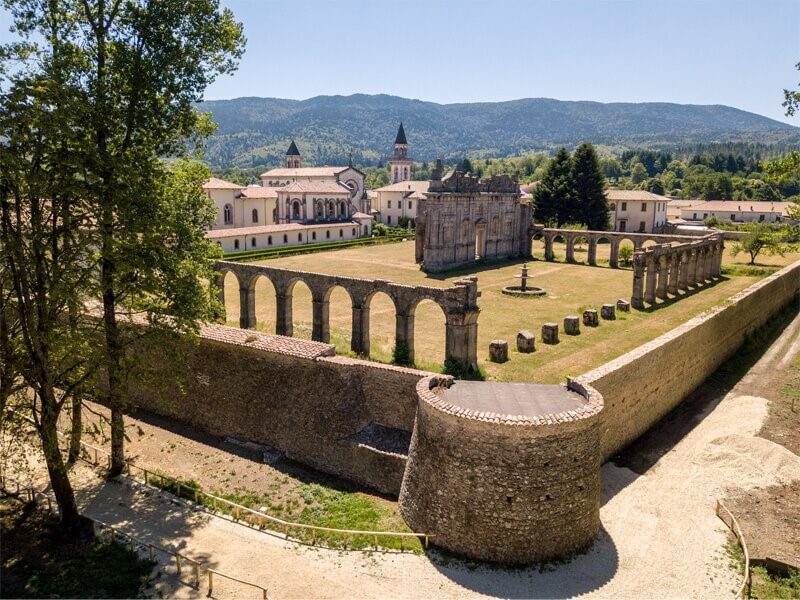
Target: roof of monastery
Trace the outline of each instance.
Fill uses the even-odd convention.
[[[368,214],[361,212],[357,212],[352,215],[353,220],[368,219],[372,219],[372,216]]]
[[[261,174],[260,178],[271,177],[312,177],[325,176],[332,177],[352,167],[346,166],[333,167],[329,166],[323,166],[321,167],[274,168]]]
[[[244,186],[231,182],[221,179],[212,177],[204,182],[203,189],[242,189]]]
[[[245,188],[241,191],[240,197],[247,198],[277,198],[277,190],[281,188],[256,185],[252,185]]]
[[[789,202],[758,201],[748,200],[718,200],[716,201],[710,201],[700,202],[684,208],[686,210],[732,212],[758,212],[779,213],[783,215],[787,214],[788,208],[793,204]]]
[[[309,223],[311,224],[293,223],[279,224],[233,228],[214,229],[206,232],[205,237],[208,239],[218,239],[222,238],[262,234],[283,233],[287,232],[347,226],[360,225],[354,221],[331,221],[331,222]]]
[[[379,191],[383,192],[388,191],[394,191],[427,192],[431,181],[425,180],[423,181],[404,181],[384,186],[376,189],[375,191]]]
[[[608,200],[615,201],[669,201],[669,198],[643,190],[621,190],[611,189],[606,191],[606,196]]]
[[[349,195],[351,191],[348,187],[336,181],[303,181],[301,182],[294,182],[282,187],[278,188],[278,191],[301,193],[345,193]]]
[[[294,140],[292,140],[290,145],[286,153],[286,156],[300,156],[300,154],[299,150],[296,145]]]

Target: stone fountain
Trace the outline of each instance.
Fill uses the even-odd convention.
[[[520,285],[511,286],[507,286],[501,289],[503,294],[514,296],[523,296],[528,297],[545,295],[546,291],[542,288],[528,285],[529,274],[526,262],[521,269],[521,274],[514,277],[520,279]]]

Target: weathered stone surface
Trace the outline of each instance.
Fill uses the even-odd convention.
[[[559,343],[559,338],[558,323],[546,323],[542,325],[542,342],[546,344],[555,344]]]
[[[564,332],[568,335],[580,335],[580,318],[576,315],[571,315],[564,318]]]
[[[630,312],[630,302],[624,299],[618,299],[616,305],[617,310],[621,311],[622,312]]]
[[[615,304],[603,304],[601,307],[601,315],[602,319],[607,320],[615,320],[616,316],[615,315]]]
[[[522,353],[529,353],[535,351],[535,337],[533,333],[527,330],[518,331],[516,338],[517,350]]]
[[[583,312],[583,323],[585,326],[596,327],[599,323],[598,318],[598,314],[596,309],[588,309]]]
[[[508,341],[498,339],[490,342],[489,347],[489,357],[492,362],[501,363],[508,361]]]

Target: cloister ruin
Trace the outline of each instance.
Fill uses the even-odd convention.
[[[470,369],[477,369],[478,295],[477,278],[473,277],[458,280],[451,287],[439,287],[406,285],[378,279],[362,279],[291,270],[260,265],[221,261],[215,267],[219,275],[216,282],[220,301],[225,304],[223,278],[226,273],[232,273],[238,281],[240,314],[239,324],[242,329],[255,329],[257,324],[256,313],[256,283],[261,276],[272,282],[276,297],[276,334],[286,336],[293,336],[292,296],[295,285],[301,281],[311,290],[313,311],[312,340],[326,343],[330,342],[330,295],[337,286],[343,288],[351,299],[352,313],[351,351],[366,356],[370,351],[370,302],[379,291],[385,293],[394,304],[396,325],[395,330],[395,345],[407,348],[409,361],[414,362],[414,323],[416,306],[424,300],[431,300],[441,308],[445,317],[445,360],[454,360]]]

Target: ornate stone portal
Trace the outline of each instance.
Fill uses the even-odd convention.
[[[419,201],[418,208],[416,244],[416,260],[425,272],[438,272],[471,265],[481,259],[525,258],[531,256],[531,243],[533,206],[521,200],[521,192],[517,180],[507,175],[500,175],[481,180],[466,172],[455,170],[441,178],[441,162],[437,161],[425,199]]]

